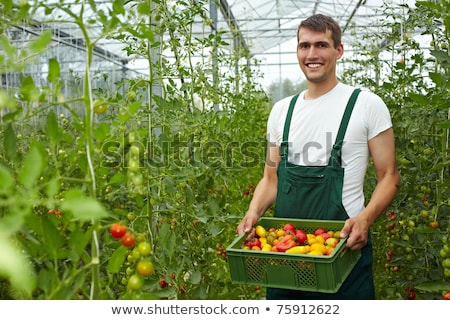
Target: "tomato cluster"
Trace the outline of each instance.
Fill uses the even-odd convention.
[[[296,228],[292,223],[285,223],[282,227],[276,228],[272,227],[267,230],[261,224],[255,227],[253,236],[245,240],[244,245],[242,249],[246,250],[250,250],[276,252],[283,252],[291,254],[329,255],[331,254],[340,241],[340,231],[327,230],[321,227],[315,229],[313,233],[308,233],[300,228]]]
[[[133,247],[135,243],[136,239],[134,235],[131,232],[127,231],[127,227],[124,225],[120,223],[116,222],[111,225],[110,229],[110,233],[112,237],[117,239],[121,239],[121,243],[126,247]]]

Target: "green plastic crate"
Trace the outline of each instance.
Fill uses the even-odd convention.
[[[247,235],[241,233],[227,248],[228,261],[232,282],[239,284],[258,285],[268,287],[318,292],[331,293],[337,292],[361,256],[360,250],[353,251],[345,248],[346,239],[342,239],[330,256],[318,256],[303,254],[291,254],[276,252],[266,252],[241,249]],[[287,223],[291,223],[297,228],[301,228],[307,233],[313,233],[315,229],[322,227],[328,230],[338,231],[342,229],[345,221],[288,219],[267,217],[262,217],[256,225],[261,225],[268,229],[272,227],[279,228]]]

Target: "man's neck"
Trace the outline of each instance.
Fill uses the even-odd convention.
[[[308,82],[308,86],[307,90],[304,95],[304,99],[307,100],[311,100],[316,99],[327,93],[333,89],[338,85],[339,82],[336,78],[335,81],[328,83],[330,84],[318,83],[314,83]]]

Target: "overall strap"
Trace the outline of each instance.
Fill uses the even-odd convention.
[[[343,141],[354,106],[358,96],[362,89],[356,88],[350,97],[343,115],[336,139],[332,149],[331,154],[328,165],[335,165],[341,166],[341,150],[343,145]]]
[[[291,120],[294,108],[297,100],[299,96],[299,94],[298,94],[294,96],[291,100],[286,118],[284,128],[282,141],[280,146],[281,148],[281,158],[286,158],[287,160],[288,152],[288,142]]]

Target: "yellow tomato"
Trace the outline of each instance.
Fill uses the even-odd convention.
[[[307,246],[296,246],[291,248],[287,250],[286,249],[286,253],[293,254],[305,254],[309,251]]]
[[[324,244],[325,243],[325,239],[320,235],[318,235],[314,238],[316,239],[318,243]]]
[[[270,251],[272,250],[272,246],[271,245],[266,243],[266,244],[263,245],[261,251]]]
[[[324,254],[320,251],[310,251],[309,254],[312,255],[316,255],[321,256]]]
[[[267,238],[263,237],[262,237],[260,238],[259,238],[261,245],[262,248],[266,243],[267,245]]]
[[[257,227],[256,225],[255,231],[257,235],[261,238],[265,238],[267,234],[267,232],[265,228],[263,226],[259,225]]]
[[[339,242],[339,240],[335,238],[328,238],[325,242],[326,245],[330,247],[335,247]]]
[[[276,233],[276,234],[278,238],[283,236],[285,235],[285,231],[282,229],[278,229]]]
[[[311,244],[311,252],[316,251],[318,251],[322,253],[323,254],[327,251],[327,247],[324,244],[320,243],[313,243],[315,244]]]

